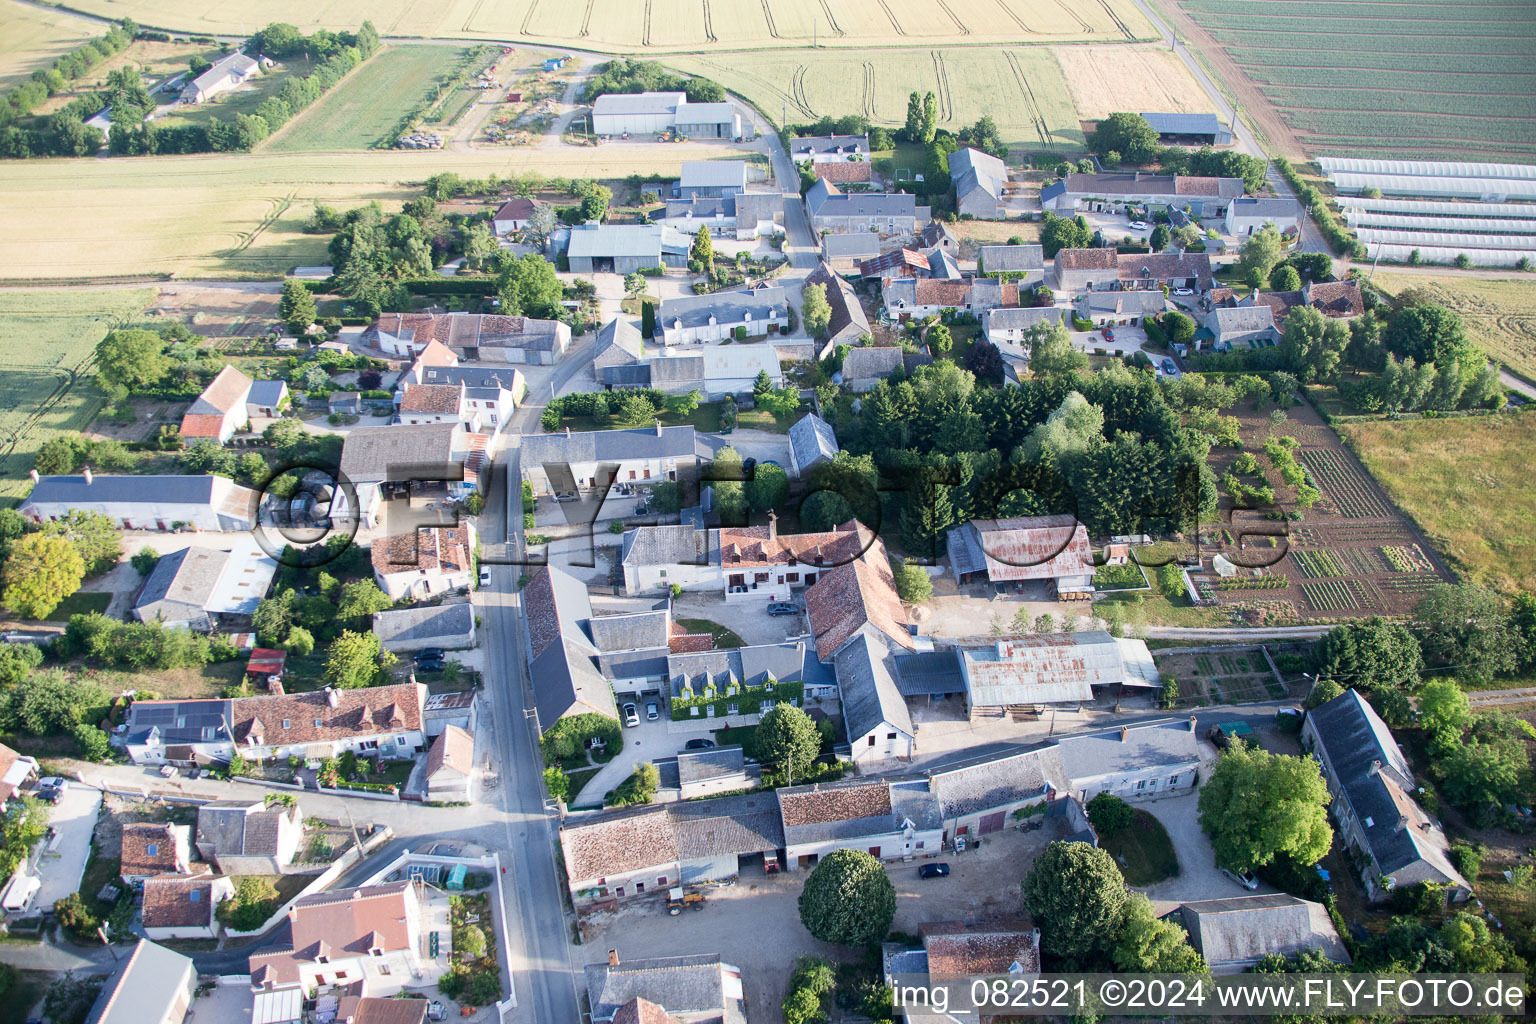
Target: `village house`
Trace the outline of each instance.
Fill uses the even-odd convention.
[[[1089,321],[1098,327],[1140,324],[1144,318],[1160,316],[1167,307],[1167,300],[1160,290],[1134,291],[1087,291],[1078,296],[1075,305],[1075,314],[1080,319]]]
[[[897,370],[904,367],[904,352],[897,346],[861,346],[852,348],[846,354],[841,372],[843,389],[856,393],[867,393]]]
[[[1173,290],[1188,288],[1202,294],[1210,290],[1212,283],[1210,257],[1204,253],[1169,252],[1154,254],[1119,254],[1119,287],[1126,290],[1146,289],[1155,290],[1166,288]]]
[[[956,201],[956,212],[961,215],[970,215],[978,219],[1002,219],[1008,215],[1005,207],[1004,190],[1008,180],[1006,167],[1003,161],[985,152],[972,148],[964,148],[948,155],[948,166]]]
[[[760,715],[781,701],[803,707],[809,701],[836,697],[838,688],[833,668],[820,660],[815,647],[803,639],[726,649],[682,644],[692,637],[676,637],[666,660],[667,683],[664,691],[672,707],[695,698],[736,698],[717,711],[715,705],[689,707],[689,717],[720,719],[723,725],[740,726],[756,724]],[[782,682],[800,687],[800,699],[776,689]]]
[[[657,316],[657,332],[666,346],[710,343],[766,336],[786,328],[788,306],[784,289],[780,287],[760,287],[702,295],[682,296],[661,301]]]
[[[362,411],[362,402],[361,393],[356,391],[333,391],[326,398],[326,405],[329,415],[352,416],[360,415]]]
[[[834,664],[842,713],[853,763],[862,769],[871,769],[889,762],[910,760],[916,747],[916,730],[899,686],[893,651],[898,645],[872,627],[863,627],[826,657]]]
[[[789,428],[790,452],[789,475],[793,478],[805,478],[816,465],[834,460],[840,448],[833,427],[815,413],[807,413]]]
[[[120,856],[120,875],[128,884],[136,886],[152,875],[167,874],[185,874],[190,870],[191,826],[156,822],[125,824],[122,829]]]
[[[944,841],[994,833],[1006,827],[1017,811],[1038,806],[1048,808],[1071,788],[1055,744],[1045,744],[1026,749],[1007,750],[979,755],[963,755],[925,771],[930,790],[939,802]]]
[[[250,617],[269,590],[277,569],[277,562],[261,548],[253,536],[238,537],[229,551],[193,545],[162,555],[146,579],[132,610],[135,619],[142,622],[159,621],[170,627],[209,632],[222,622],[224,617]]]
[[[129,759],[139,764],[227,763],[236,752],[248,760],[298,756],[313,760],[337,755],[346,750],[372,757],[411,757],[423,747],[422,712],[426,686],[406,683],[376,687],[225,699],[139,700],[130,705],[123,739]]]
[[[683,1024],[743,1024],[747,1017],[740,968],[723,962],[719,953],[620,961],[616,950],[609,950],[607,963],[589,964],[583,970],[592,1024],[664,1024],[671,1019]],[[640,1011],[642,1004],[659,1010],[661,1017]]]
[[[858,297],[849,283],[839,275],[823,259],[805,279],[805,285],[824,285],[831,313],[827,336],[815,353],[816,359],[823,359],[836,350],[837,345],[857,346],[863,344],[863,339],[873,333],[868,318]]]
[[[449,726],[455,726],[471,734],[476,733],[478,718],[478,703],[474,691],[459,691],[429,695],[424,711],[426,736],[434,738],[439,735]]]
[[[430,744],[426,768],[427,798],[434,801],[469,801],[473,769],[475,741],[473,735],[458,726],[449,725]]]
[[[409,533],[377,538],[369,548],[376,583],[392,601],[415,600],[471,588],[474,581],[474,556],[476,548],[476,531],[472,521],[465,519],[455,526],[425,527]]]
[[[196,841],[196,848],[201,859],[214,865],[225,875],[265,874],[276,875],[288,872],[299,849],[303,833],[303,820],[298,805],[275,804],[269,807],[264,801],[229,800],[206,803],[198,807]]]
[[[379,637],[384,649],[397,653],[407,653],[427,648],[456,649],[475,647],[476,629],[474,607],[466,601],[455,602],[376,612],[372,617],[372,632]]]
[[[377,527],[386,492],[400,497],[411,483],[446,483],[449,497],[459,497],[475,489],[470,470],[484,454],[485,437],[468,433],[458,421],[442,423],[360,427],[349,432],[344,439],[340,464],[343,485],[336,488],[330,507],[331,518],[345,522],[357,519],[364,526]]]
[[[888,279],[918,278],[936,276],[949,276],[945,274],[935,275],[931,273],[932,267],[927,256],[912,248],[900,247],[863,260],[857,267],[860,277],[865,280],[884,281]],[[828,236],[829,240],[833,238],[848,236]]]
[[[188,408],[181,421],[180,433],[188,443],[200,439],[211,439],[223,444],[249,424],[248,400],[254,381],[233,366],[226,365]]]
[[[691,474],[714,455],[714,446],[690,425],[663,427],[659,422],[652,428],[579,432],[569,431],[524,436],[522,443],[520,469],[523,479],[532,485],[535,495],[544,496],[552,493],[605,492],[611,482],[643,484],[678,479],[680,473]],[[600,468],[610,464],[617,466],[613,476],[599,480]]]
[[[197,974],[192,958],[141,938],[131,953],[117,961],[85,1019],[90,1024],[182,1024],[195,997]]]
[[[972,293],[973,281],[969,279],[956,280],[924,278],[898,278],[886,280],[882,287],[882,297],[886,315],[901,322],[940,315],[947,311],[969,310],[972,306]],[[1018,304],[1014,287],[1014,304]]]
[[[403,378],[396,399],[403,423],[448,422],[452,418],[440,415],[436,420],[414,413],[406,414],[407,395],[418,386],[457,387],[460,391],[458,402],[458,420],[472,433],[496,434],[503,429],[527,391],[526,381],[521,371],[514,368],[491,366],[443,366],[425,365],[419,357],[412,373]],[[438,404],[448,404],[439,397]],[[432,405],[427,400],[421,405]]]
[[[1045,271],[1043,248],[1039,244],[991,245],[981,247],[978,263],[978,275],[1007,278],[1016,282],[1020,288],[1031,288],[1044,283]]]
[[[822,237],[822,260],[839,274],[851,273],[859,270],[864,263],[880,255],[881,247],[880,235],[870,232],[852,232],[840,234],[829,233]]]
[[[566,251],[570,271],[577,274],[614,273],[623,275],[651,268],[681,268],[687,265],[691,240],[673,227],[662,224],[635,225],[590,223],[571,228]]]
[[[447,313],[385,313],[362,334],[364,343],[397,358],[415,358],[421,355],[431,341],[436,341],[464,360],[518,364],[552,365],[558,361],[569,346],[571,334],[569,325],[553,320],[544,320],[527,317],[459,312]]]
[[[703,750],[678,752],[676,758],[680,800],[686,800],[755,788],[761,782],[761,771],[754,764],[749,764],[740,745]]]
[[[820,858],[837,849],[861,850],[881,860],[901,860],[942,850],[942,825],[938,803],[922,780],[856,779],[777,790],[785,842],[785,866],[790,870],[813,868]]]
[[[638,327],[625,317],[615,317],[600,327],[594,340],[593,371],[595,380],[606,387],[623,386],[639,386],[640,376],[633,369],[646,362],[646,343]],[[649,380],[649,374],[646,370],[642,379]]]
[[[1049,516],[991,520],[972,520],[949,531],[947,549],[951,570],[960,585],[986,580],[1000,588],[1030,582],[1046,582],[1055,596],[1068,600],[1067,595],[1091,595],[1094,564],[1086,527],[1067,514]]]
[[[527,228],[540,204],[531,198],[518,196],[508,199],[493,213],[491,221],[493,230],[496,235],[503,236],[517,232]]]
[[[290,403],[290,395],[286,382],[279,380],[253,381],[246,398],[246,412],[249,420],[257,417],[274,418],[281,416]]]
[[[179,98],[182,103],[197,104],[206,102],[249,81],[260,73],[261,67],[259,60],[237,51],[218,60],[206,71],[182,87]]]
[[[914,235],[919,225],[927,222],[931,212],[930,207],[918,207],[914,197],[907,193],[877,193],[861,192],[845,193],[825,178],[820,178],[806,193],[805,204],[812,231],[833,232],[867,231],[883,235]]]
[[[1267,225],[1272,225],[1283,235],[1299,234],[1304,214],[1299,202],[1292,198],[1236,198],[1227,208],[1224,221],[1226,234],[1240,238],[1245,238]]]
[[[672,189],[673,197],[686,200],[727,198],[747,191],[748,171],[747,162],[740,160],[696,160],[682,162],[679,179]]]
[[[1272,312],[1273,321],[1277,331],[1283,331],[1284,320],[1291,310],[1299,306],[1311,306],[1332,319],[1349,319],[1364,314],[1364,297],[1357,282],[1309,282],[1299,290],[1280,292],[1255,291],[1241,300],[1234,300],[1223,305],[1242,307],[1268,306]]]
[[[887,984],[907,985],[964,981],[980,976],[1034,976],[1040,971],[1039,932],[1028,920],[983,920],[926,923],[920,926],[921,946],[909,949],[902,943],[882,943],[883,974]],[[935,1013],[923,1013],[923,1019],[936,1022],[967,1019]]]
[[[259,494],[226,477],[214,475],[97,475],[87,468],[77,476],[34,476],[34,487],[19,509],[20,513],[35,522],[58,521],[76,510],[102,514],[124,530],[160,530],[186,529],[214,532],[249,532],[255,525]]]
[[[1038,326],[1063,323],[1067,310],[1056,306],[1041,307],[1001,307],[985,310],[982,315],[982,326],[987,339],[998,345],[1022,346],[1028,333]]]
[[[407,984],[419,984],[426,972],[422,898],[414,882],[403,881],[320,893],[301,898],[288,912],[291,947],[249,956],[251,988],[257,995],[257,1013],[262,1012],[263,996],[296,987],[307,996],[322,988],[360,985],[363,995],[393,996]]]
[[[1372,901],[1385,901],[1396,888],[1428,883],[1447,887],[1452,902],[1465,901],[1471,894],[1471,885],[1450,862],[1446,834],[1413,798],[1419,787],[1408,761],[1381,717],[1353,688],[1306,714],[1300,744],[1320,762],[1332,800],[1328,806],[1343,845],[1358,859],[1364,884]]]
[[[1119,253],[1113,248],[1090,248],[1086,249],[1059,249],[1053,261],[1054,287],[1057,292],[1075,293],[1081,291],[1119,288]]]
[[[1130,800],[1193,790],[1198,781],[1199,769],[1203,759],[1194,715],[1187,718],[1158,720],[1063,737],[1056,742],[1056,749],[1064,769],[1069,792],[1083,806],[1103,791]]]
[[[584,583],[558,568],[547,566],[538,570],[523,591],[523,605],[535,710],[540,731],[547,731],[561,718],[593,712],[617,720],[617,708],[613,687],[596,666],[597,648],[582,626],[592,615],[591,601]]]
[[[1158,175],[1140,171],[1097,174],[1069,173],[1066,178],[1042,188],[1040,198],[1044,210],[1069,215],[1079,210],[1096,212],[1121,213],[1132,207],[1149,206],[1191,211],[1195,217],[1223,216],[1231,202],[1244,194],[1243,179],[1176,175]]]
[[[626,532],[621,543],[619,560],[624,574],[624,592],[631,596],[669,590],[673,586],[681,586],[685,591],[713,588],[719,585],[720,574],[716,534],[685,524],[679,525],[635,527]]]
[[[214,913],[219,903],[234,895],[234,883],[229,877],[205,871],[198,874],[172,874],[158,875],[145,879],[142,888],[141,917],[145,936],[154,941],[210,939],[217,939],[223,930]]]
[[[741,118],[730,102],[691,103],[684,92],[643,92],[632,94],[604,94],[597,97],[592,106],[592,131],[600,136],[647,135],[671,130],[685,137],[734,139],[742,135]]]
[[[1249,347],[1260,347],[1274,342],[1278,337],[1272,308],[1267,303],[1255,306],[1235,307],[1218,307],[1206,314],[1203,326],[1210,335],[1214,349],[1225,350],[1237,345]]]
[[[722,527],[717,531],[714,550],[718,552],[719,581],[727,601],[748,600],[764,603],[790,600],[792,591],[813,585],[821,574],[831,567],[851,562],[873,541],[868,529],[853,520],[822,533],[780,534],[777,529],[777,518],[771,511],[767,525],[743,527]]]
[[[1185,928],[1192,948],[1202,956],[1214,975],[1242,973],[1268,955],[1293,956],[1303,952],[1319,951],[1334,963],[1348,965],[1353,961],[1331,920],[1326,906],[1283,893],[1275,893],[1186,902],[1165,916]]]
[[[861,135],[800,136],[791,139],[788,146],[790,158],[798,164],[811,163],[816,171],[826,164],[851,163],[869,163],[870,151],[869,136]]]

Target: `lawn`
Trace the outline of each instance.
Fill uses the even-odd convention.
[[[712,636],[716,649],[737,648],[744,647],[745,643],[739,635],[725,626],[707,619],[695,619],[677,618],[676,622],[690,633],[708,633]]]
[[[716,731],[713,735],[714,742],[720,747],[735,746],[740,746],[748,757],[754,756],[755,751],[753,746],[755,734],[758,726],[754,725],[726,727]]]
[[[1501,362],[1527,380],[1536,381],[1536,284],[1529,276],[1513,279],[1492,279],[1395,273],[1382,270],[1373,279],[1373,283],[1393,296],[1409,287],[1427,290],[1435,302],[1453,309],[1463,318],[1468,336],[1483,348],[1490,357]]]
[[[18,500],[30,490],[29,474],[38,448],[56,434],[78,432],[88,425],[103,402],[89,378],[89,366],[96,344],[113,328],[129,322],[154,298],[151,289],[105,291],[0,291],[0,336],[13,340],[6,374],[0,377],[0,500]]]
[[[44,67],[63,54],[104,33],[106,28],[62,12],[9,0],[0,0],[0,22],[5,28],[0,34],[0,89],[8,89],[30,75],[33,70]]]
[[[500,3],[454,4],[385,0],[369,3],[352,0],[241,2],[189,6],[169,0],[76,0],[85,13],[111,18],[130,16],[143,23],[181,32],[233,35],[272,21],[291,22],[307,33],[318,27],[351,31],[366,16],[383,35],[521,40],[601,52],[788,48],[817,42],[822,47],[895,45],[919,40],[924,42],[979,43],[1027,39],[1030,43],[1089,40],[1155,39],[1155,32],[1131,0],[1063,0],[1045,5],[1022,0],[952,0],[938,5],[919,0],[779,0],[767,5],[716,0],[590,0],[586,3],[560,3],[555,0],[504,0]]]
[[[450,72],[465,49],[453,46],[407,45],[387,47],[354,71],[349,77],[287,126],[264,147],[269,152],[302,152],[370,148],[393,131],[404,116],[421,101],[435,95],[438,79]]]
[[[0,1024],[20,1024],[33,1018],[31,1012],[32,1008],[45,994],[54,976],[51,972],[26,970],[21,971],[15,985],[5,993],[5,998],[0,1001]]]
[[[44,620],[52,622],[67,622],[72,615],[79,614],[104,613],[112,600],[112,593],[76,592],[63,600]]]
[[[1340,423],[1339,432],[1400,507],[1415,520],[1446,559],[1474,581],[1506,591],[1529,590],[1536,585],[1536,480],[1530,472],[1531,453],[1536,450],[1536,414],[1511,413],[1490,417]]]
[[[376,199],[392,210],[420,193],[420,183],[435,172],[452,170],[467,177],[504,176],[535,170],[548,176],[627,177],[632,174],[675,178],[683,161],[699,158],[720,159],[737,155],[727,146],[700,143],[633,148],[467,151],[358,151],[329,154],[323,159],[304,159],[288,153],[216,154],[147,158],[9,161],[0,182],[0,209],[5,209],[8,231],[0,235],[0,263],[5,283],[36,283],[133,275],[176,275],[187,278],[276,278],[296,266],[327,263],[328,236],[302,232],[316,199],[345,210]]]
[[[1101,846],[1115,858],[1127,883],[1133,886],[1145,887],[1179,875],[1177,856],[1165,828],[1153,815],[1142,809],[1135,809],[1133,823],[1121,831],[1100,836]]]
[[[692,425],[699,431],[705,433],[718,433],[721,428],[721,402],[700,403],[693,413],[683,416],[666,410],[657,417],[664,426]],[[562,418],[559,430],[568,427],[573,431],[587,431],[613,429],[625,429],[623,425],[612,422],[600,424],[590,416],[569,416]],[[761,428],[785,433],[788,427],[780,428],[772,424],[772,418],[766,414],[738,413],[738,426],[747,427],[747,417],[758,415],[768,418],[770,425]],[[753,422],[751,426],[758,427],[759,423]]]
[[[962,49],[766,51],[748,59],[704,56],[672,59],[668,63],[686,72],[704,75],[743,96],[772,117],[787,109],[791,121],[813,120],[823,115],[863,114],[875,124],[895,128],[904,124],[909,93],[933,91],[939,104],[939,126],[953,130],[970,125],[984,114],[992,115],[1009,145],[1075,152],[1083,146],[1084,136],[1061,70],[1047,49],[1035,46],[1012,49],[975,46]]]
[[[586,784],[601,771],[601,767],[591,767],[570,772],[568,776],[569,782],[569,792],[566,799],[568,805],[575,802],[577,797]]]
[[[269,97],[275,96],[289,77],[308,75],[313,69],[313,62],[302,56],[287,58],[275,69],[266,72],[244,85],[219,95],[211,101],[193,105],[178,104],[171,113],[160,119],[155,123],[170,126],[189,124],[206,125],[216,118],[223,121],[232,121],[240,114],[254,114],[257,107]]]

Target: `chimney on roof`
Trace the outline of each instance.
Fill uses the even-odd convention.
[[[1122,743],[1128,741],[1129,733],[1129,728],[1124,726],[1120,727],[1120,739]]]
[[[1189,726],[1189,731],[1194,734],[1197,730],[1197,716],[1191,715],[1188,720]]]
[[[30,478],[34,484],[38,483],[40,480],[40,476],[37,470],[35,468],[29,471]]]
[[[565,428],[565,435],[568,439],[571,435],[571,430],[568,424]]]
[[[352,893],[352,899],[355,900],[363,899],[364,897],[361,891],[361,888],[355,888]]]
[[[89,467],[85,467],[83,470],[83,477],[86,485],[90,486],[93,482],[93,473]]]
[[[654,421],[655,425],[656,435],[659,437],[663,436],[663,427],[661,421],[658,419]]]
[[[770,539],[776,538],[777,531],[776,524],[777,517],[775,512],[770,509],[768,515],[768,530]]]
[[[339,705],[339,694],[334,688],[326,687],[326,700],[329,707],[335,710]]]
[[[608,949],[608,963],[610,967],[617,967],[619,964],[619,957],[616,949]]]
[[[1368,773],[1371,777],[1379,774],[1383,766],[1383,762],[1379,759],[1374,759]]]

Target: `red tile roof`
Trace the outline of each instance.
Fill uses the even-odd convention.
[[[249,744],[252,725],[260,725],[265,746],[328,741],[391,731],[414,731],[422,728],[422,709],[426,688],[423,684],[404,684],[349,690],[325,690],[306,693],[238,698],[231,701],[231,725],[239,742]],[[179,701],[140,701],[144,705],[164,704],[174,706]]]
[[[1310,284],[1306,290],[1308,302],[1331,317],[1351,317],[1363,315],[1365,310],[1363,298],[1359,284],[1352,282],[1324,282]]]
[[[933,305],[943,307],[959,307],[967,305],[970,300],[972,284],[968,280],[928,279],[918,279],[915,283],[915,300],[918,305]]]
[[[915,643],[907,626],[907,616],[897,592],[883,543],[870,535],[868,549],[852,562],[824,571],[805,593],[806,610],[820,660],[828,661],[842,644],[866,625],[871,625],[900,645],[914,650]]]
[[[870,278],[889,276],[905,276],[915,270],[930,271],[930,263],[927,257],[913,250],[903,248],[884,253],[872,259],[862,261],[860,265],[861,277]]]
[[[123,826],[121,842],[121,857],[120,873],[126,875],[151,875],[178,871],[176,826],[168,823],[135,823]],[[153,855],[148,851],[151,846],[156,847]]]
[[[850,821],[890,814],[892,810],[888,783],[879,780],[850,785],[815,786],[807,789],[779,789],[779,800],[783,824],[786,828],[842,821]]]
[[[493,215],[492,220],[526,220],[531,216],[536,207],[535,203],[532,199],[524,197],[513,197],[504,203]]]
[[[254,381],[235,367],[226,365],[200,395],[200,400],[206,402],[219,411],[226,413],[233,410],[242,404]]]
[[[432,743],[428,754],[427,773],[429,778],[439,770],[446,767],[467,777],[473,768],[474,740],[472,735],[458,726],[448,725]]]
[[[936,978],[957,978],[983,974],[1008,974],[1016,962],[1027,973],[1038,973],[1040,963],[1036,934],[1031,926],[1020,924],[1005,925],[967,924],[956,921],[922,925],[923,943],[928,955],[929,973]]]
[[[213,884],[215,877],[212,873],[205,872],[198,875],[189,876],[173,874],[151,876],[144,881],[142,896],[142,919],[144,926],[149,928],[192,927],[206,927],[210,924],[214,907]]]
[[[813,165],[812,169],[816,176],[837,183],[864,183],[872,180],[872,165],[866,161],[840,161],[818,163]]]
[[[433,413],[442,414],[451,413],[455,414],[459,412],[462,390],[460,385],[436,384],[408,386],[403,396],[400,407],[400,412]]]
[[[669,652],[674,654],[700,652],[714,650],[713,635],[706,633],[700,634],[688,633],[684,627],[674,621],[669,623]]]
[[[573,882],[619,874],[676,861],[678,852],[670,817],[663,807],[653,807],[640,812],[607,819],[586,825],[566,825],[560,832],[562,850],[569,879]]]
[[[619,1007],[612,1019],[611,1024],[682,1024],[679,1019],[670,1015],[662,1007],[643,998],[635,997]]]
[[[292,984],[300,980],[299,964],[315,962],[321,954],[333,959],[353,955],[368,955],[374,947],[386,953],[407,950],[411,944],[407,915],[407,902],[416,898],[407,880],[393,883],[316,894],[301,899],[289,913],[293,948],[249,957],[253,985],[262,986]]]
[[[1181,176],[1175,176],[1175,190],[1178,195],[1220,196],[1220,179],[1214,177],[1196,176]]]
[[[181,437],[194,439],[209,438],[216,439],[220,437],[224,424],[224,416],[217,414],[184,414],[180,429]]]
[[[774,526],[760,526],[740,528],[721,528],[718,535],[722,568],[728,571],[734,568],[775,565],[786,566],[798,563],[809,566],[835,565],[855,558],[868,542],[867,529],[861,537],[859,523],[851,520],[828,532],[801,534],[778,534]]]
[[[246,670],[248,674],[259,675],[279,675],[285,670],[287,651],[274,649],[253,648]]]
[[[380,575],[421,571],[436,571],[451,573],[467,571],[470,563],[470,552],[467,544],[468,532],[466,527],[437,527],[375,540],[370,548],[370,556],[373,567]]]

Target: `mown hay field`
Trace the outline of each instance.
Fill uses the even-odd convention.
[[[379,142],[398,126],[401,119],[422,100],[434,97],[436,83],[453,68],[464,49],[456,46],[405,45],[388,47],[355,70],[351,75],[288,125],[263,147],[271,152],[305,152],[368,148]]]
[[[775,121],[786,112],[791,121],[814,120],[823,115],[863,114],[874,123],[894,127],[904,124],[909,93],[935,91],[942,127],[957,129],[972,124],[984,114],[993,116],[1008,144],[1032,150],[1075,151],[1083,146],[1083,134],[1061,70],[1047,48],[975,48],[904,50],[818,50],[769,54],[678,57],[666,62],[679,70],[708,77],[749,100]]]
[[[1270,101],[1309,152],[1389,158],[1536,162],[1536,120],[1529,115],[1536,103],[1536,23],[1528,4],[1443,3],[1432,0],[1387,0],[1360,5],[1327,0],[1178,0],[1181,10],[1209,34]]]
[[[0,89],[5,89],[28,77],[34,70],[48,66],[57,57],[103,32],[91,23],[63,12],[42,9],[10,0],[0,0]]]
[[[1151,40],[1158,35],[1131,0],[376,0],[272,0],[186,6],[173,0],[75,0],[81,10],[108,17],[132,16],[144,24],[185,32],[232,34],[272,21],[290,22],[307,32],[320,27],[343,31],[370,17],[383,35],[503,40],[621,52],[777,47],[812,42],[837,47],[955,43],[1046,42]]]
[[[427,176],[446,170],[474,178],[536,171],[547,176],[626,177],[633,174],[676,176],[683,160],[732,158],[743,154],[719,143],[595,149],[444,151],[363,151],[328,153],[323,158],[303,159],[285,153],[215,154],[130,159],[35,160],[7,162],[0,178],[0,208],[6,211],[7,231],[0,233],[0,277],[12,283],[166,273],[182,279],[277,276],[297,265],[326,263],[326,237],[301,232],[316,199],[343,209],[374,200],[396,205],[418,194]]]
[[[1215,111],[1215,106],[1178,57],[1163,47],[1086,45],[1053,47],[1071,98],[1081,118],[1093,120],[1101,119],[1116,111],[1145,111],[1206,113]]]
[[[1508,591],[1536,588],[1536,479],[1530,472],[1531,453],[1536,450],[1536,415],[1518,412],[1489,417],[1352,422],[1339,424],[1340,434],[1350,443],[1368,469],[1446,557],[1474,581]]]
[[[0,290],[0,336],[17,340],[8,353],[7,372],[0,376],[0,501],[9,505],[26,494],[31,485],[28,478],[37,450],[55,434],[78,432],[88,425],[103,402],[89,371],[96,345],[109,331],[132,321],[154,296],[152,289],[116,289],[112,290]]]
[[[1501,362],[1529,380],[1536,381],[1536,284],[1529,279],[1491,279],[1450,276],[1441,277],[1379,271],[1372,281],[1393,296],[1409,287],[1427,290],[1437,303],[1456,310],[1464,321],[1468,335],[1492,358]]]

